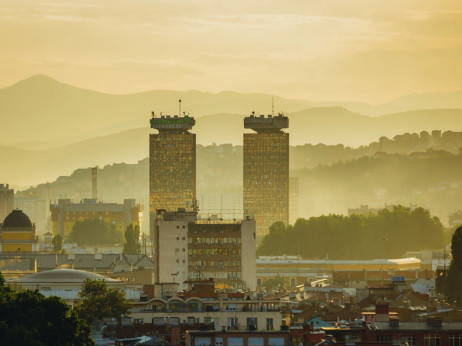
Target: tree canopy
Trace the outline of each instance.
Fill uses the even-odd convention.
[[[445,293],[447,297],[447,301],[450,303],[456,302],[457,306],[462,307],[462,226],[460,226],[453,234],[451,246],[452,258],[447,275],[445,285]]]
[[[17,292],[4,284],[4,280],[0,272],[0,343],[7,345],[47,345],[94,345],[94,341],[91,337],[91,329],[84,321],[80,320],[75,312],[63,301],[59,298],[54,296],[47,298],[36,290],[32,291]]]
[[[61,235],[59,234],[58,234],[54,236],[52,240],[53,249],[55,252],[59,252],[62,251],[62,247],[63,239]]]
[[[257,255],[299,255],[304,258],[356,259],[391,258],[400,258],[408,251],[418,251],[424,249],[443,248],[443,227],[438,218],[431,216],[429,212],[422,208],[412,209],[400,206],[394,206],[392,210],[384,209],[380,211],[375,215],[362,216],[356,215],[351,216],[333,215],[314,217],[307,219],[298,219],[294,225],[286,225],[281,222],[274,223],[270,228],[270,233],[263,240],[257,251]]]
[[[133,226],[133,224],[130,224],[127,228],[125,232],[125,241],[123,253],[132,255],[139,254],[141,253],[140,234],[140,229],[138,225]]]
[[[104,318],[116,318],[120,323],[122,316],[127,316],[130,306],[130,304],[125,297],[125,292],[116,288],[108,288],[106,281],[102,280],[94,280],[86,279],[79,294],[81,301],[79,305],[75,308],[79,317],[91,324],[96,321],[101,320]]]
[[[103,245],[110,245],[121,244],[123,241],[123,236],[122,232],[116,229],[115,225],[99,219],[87,219],[82,221],[77,221],[73,226],[71,233],[69,237],[69,241],[77,243],[80,246]]]

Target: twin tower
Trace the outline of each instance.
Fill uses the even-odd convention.
[[[280,114],[276,116],[257,116],[253,113],[248,117],[244,117],[244,128],[251,129],[256,132],[244,134],[243,153],[243,199],[244,215],[251,215],[255,218],[257,244],[269,231],[269,227],[278,220],[288,224],[289,214],[289,134],[282,130],[289,127],[288,117]],[[196,134],[189,132],[195,124],[195,118],[188,116],[167,116],[155,117],[154,112],[150,122],[151,128],[158,130],[157,134],[150,134],[150,202],[151,240],[155,238],[155,221],[158,210],[175,211],[182,209],[189,211],[198,210],[196,203]]]

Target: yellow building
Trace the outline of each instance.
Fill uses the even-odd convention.
[[[38,241],[36,234],[35,224],[33,224],[27,215],[20,210],[13,210],[5,219],[3,223],[0,226],[0,252],[4,253],[9,252],[35,252],[38,248]]]
[[[79,203],[74,203],[68,199],[60,199],[57,204],[50,205],[51,217],[53,228],[53,235],[59,234],[65,238],[69,236],[76,221],[83,221],[89,219],[98,219],[108,223],[114,224],[117,230],[124,232],[130,224],[140,226],[142,222],[143,208],[143,204],[136,204],[135,199],[125,199],[123,204],[98,202],[94,199],[85,199]]]
[[[269,234],[269,228],[274,222],[281,221],[287,224],[289,220],[289,134],[282,131],[289,126],[288,118],[283,115],[264,117],[262,114],[259,118],[253,114],[244,119],[244,127],[255,131],[257,133],[244,133],[243,160],[243,199],[244,213],[253,215],[256,221],[256,236],[258,245],[265,235]]]
[[[149,139],[150,165],[149,173],[150,195],[150,228],[151,241],[157,239],[157,232],[154,226],[157,210],[176,211],[180,208],[190,211],[194,210],[196,206],[196,135],[189,132],[195,124],[195,119],[187,115],[182,116],[181,115],[155,117],[154,114],[150,122],[151,128],[159,131],[150,135]]]

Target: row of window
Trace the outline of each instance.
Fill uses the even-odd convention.
[[[239,247],[235,249],[225,248],[209,248],[205,249],[188,249],[188,255],[193,256],[197,256],[195,255],[202,256],[239,256],[241,252]]]
[[[202,266],[208,266],[206,267],[212,266],[223,267],[227,266],[240,267],[241,265],[241,261],[239,260],[229,260],[225,261],[221,260],[222,261],[208,260],[202,260],[198,259],[200,260],[189,260],[188,263],[189,267]]]
[[[220,237],[216,238],[208,237],[193,237],[188,239],[188,243],[191,244],[240,244],[241,242],[241,238],[239,237]]]

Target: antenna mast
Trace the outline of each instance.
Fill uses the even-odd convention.
[[[272,115],[274,118],[274,93],[272,96]]]

